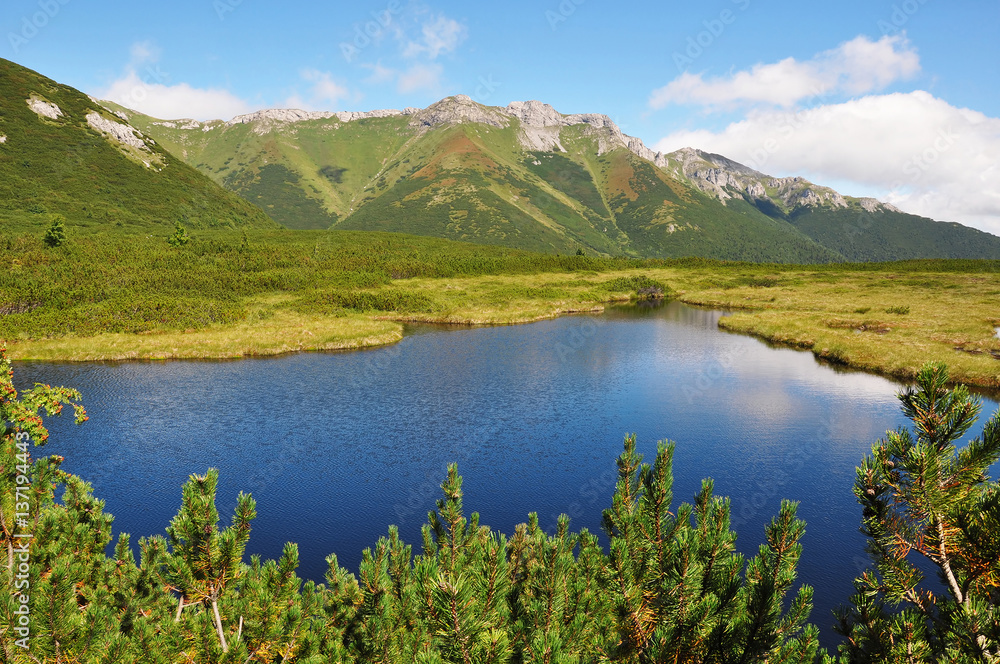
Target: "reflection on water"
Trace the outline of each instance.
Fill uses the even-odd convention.
[[[754,338],[718,332],[719,313],[670,303],[659,306],[614,308],[601,315],[579,315],[520,326],[471,328],[412,327],[399,345],[357,352],[317,353],[238,361],[62,364],[19,363],[14,376],[20,387],[37,381],[76,387],[82,391],[91,421],[77,429],[66,418],[55,422],[49,451],[66,456],[65,469],[89,479],[115,518],[115,531],[139,536],[161,533],[180,505],[180,487],[190,473],[220,468],[220,512],[231,513],[239,490],[252,492],[259,504],[249,551],[277,559],[286,540],[299,542],[303,577],[322,580],[325,555],[335,551],[343,565],[356,569],[361,553],[395,522],[406,540],[419,548],[419,529],[439,494],[447,463],[457,460],[463,477],[466,509],[480,511],[482,522],[509,534],[533,510],[549,528],[559,513],[569,513],[574,527],[600,532],[600,511],[609,505],[623,436],[637,432],[640,450],[651,461],[659,439],[676,440],[674,501],[691,500],[704,477],[714,477],[716,493],[730,496],[741,551],[752,556],[782,497],[801,501],[800,515],[807,523],[800,577],[817,588],[814,618],[829,644],[830,610],[851,594],[851,580],[864,562],[859,509],[851,493],[855,466],[885,430],[905,424],[894,396],[900,386],[881,378],[819,366],[809,353],[770,348]]]

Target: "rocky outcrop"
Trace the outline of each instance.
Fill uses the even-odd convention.
[[[109,136],[116,141],[124,145],[148,152],[151,151],[144,141],[140,132],[129,125],[118,123],[108,119],[96,112],[91,112],[85,116],[88,123],[91,127]]]
[[[510,121],[502,112],[496,109],[478,104],[466,95],[456,95],[442,100],[414,114],[409,124],[413,127],[426,128],[443,124],[457,124],[467,122],[484,124],[500,128],[508,126]]]
[[[182,120],[170,121],[160,121],[151,123],[151,124],[171,128],[176,128],[188,130],[203,129],[202,123],[192,119],[180,119]]]
[[[248,124],[258,122],[289,123],[307,120],[324,119],[334,116],[333,112],[312,112],[295,109],[265,109],[246,114],[236,116],[226,123],[228,127],[237,124]]]
[[[261,135],[270,131],[278,126],[309,120],[328,119],[335,115],[331,112],[312,112],[295,109],[266,109],[247,114],[239,115],[225,123],[226,127],[242,124],[250,124],[254,132]]]
[[[224,123],[226,127],[242,124],[251,124],[255,133],[262,135],[278,127],[305,121],[335,118],[341,122],[349,122],[369,118],[378,118],[407,115],[413,115],[421,110],[409,107],[402,111],[391,109],[384,109],[362,112],[349,112],[305,111],[297,109],[266,109],[247,114],[239,115]],[[214,125],[199,126],[204,132],[213,129]],[[180,128],[186,129],[195,127],[184,126]]]
[[[55,120],[63,115],[61,109],[55,104],[47,102],[36,96],[33,95],[26,100],[29,107],[33,111],[40,116]]]
[[[520,137],[523,148],[535,150],[564,150],[559,138],[559,129],[563,127],[584,124],[591,129],[598,140],[598,153],[602,154],[612,149],[624,147],[637,155],[662,167],[666,167],[666,159],[663,155],[648,148],[640,139],[624,134],[620,129],[607,115],[591,113],[562,115],[551,106],[536,100],[510,102],[506,108],[500,110],[510,116],[519,119],[521,130]]]
[[[869,212],[882,211],[887,211],[900,213],[904,212],[891,204],[879,201],[876,198],[865,197],[858,200],[863,209]]]
[[[411,107],[406,107],[401,111],[393,109],[382,109],[363,112],[344,111],[335,113],[332,115],[342,122],[349,122],[364,119],[414,115],[422,109]]]
[[[675,175],[684,177],[692,184],[724,203],[735,198],[741,198],[755,204],[767,201],[788,212],[805,207],[849,208],[853,203],[870,212],[882,210],[898,212],[898,208],[871,198],[853,199],[842,195],[831,188],[816,185],[799,176],[778,178],[766,175],[723,156],[690,148],[684,148],[667,155],[671,164],[669,168]]]

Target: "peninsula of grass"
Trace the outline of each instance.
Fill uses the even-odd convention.
[[[243,357],[309,350],[354,348],[391,343],[401,338],[405,320],[462,324],[507,324],[533,321],[572,312],[600,311],[605,304],[659,291],[687,303],[731,311],[719,324],[725,329],[808,350],[832,362],[904,379],[911,378],[927,360],[947,361],[955,380],[985,387],[1000,387],[1000,261],[914,261],[876,264],[766,265],[700,260],[647,260],[553,255],[396,234],[345,231],[225,230],[191,232],[192,240],[182,247],[170,247],[162,230],[139,234],[116,230],[76,228],[61,247],[46,247],[37,231],[10,232],[0,238],[0,335],[13,359],[60,361]]]

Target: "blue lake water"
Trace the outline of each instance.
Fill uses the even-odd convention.
[[[901,386],[882,378],[818,364],[810,353],[770,347],[758,340],[717,330],[718,313],[671,303],[655,308],[621,307],[599,315],[573,316],[526,325],[476,328],[413,326],[398,345],[356,352],[296,354],[274,358],[216,362],[188,361],[72,364],[16,363],[15,382],[20,388],[38,381],[80,389],[91,420],[78,428],[67,417],[50,420],[52,437],[44,452],[65,455],[64,469],[86,478],[115,517],[114,530],[140,536],[162,533],[180,505],[180,487],[190,474],[219,468],[221,525],[228,524],[239,491],[253,493],[258,511],[248,551],[277,559],[286,540],[300,544],[301,576],[321,581],[329,552],[355,572],[362,552],[396,523],[404,539],[420,549],[420,527],[439,494],[447,463],[457,461],[464,478],[466,511],[479,511],[483,523],[508,534],[534,510],[548,529],[561,512],[572,516],[572,528],[600,532],[601,510],[609,506],[624,435],[636,432],[639,449],[651,462],[659,439],[676,441],[674,502],[690,501],[705,476],[714,478],[716,494],[731,496],[740,551],[753,556],[782,497],[801,501],[799,515],[808,522],[799,579],[817,588],[812,621],[821,628],[824,645],[833,645],[831,610],[850,596],[853,578],[866,562],[858,529],[861,514],[851,490],[856,465],[884,431],[906,424],[894,396]],[[982,421],[997,409],[996,401],[985,400]]]

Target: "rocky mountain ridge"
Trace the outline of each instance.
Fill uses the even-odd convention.
[[[1000,238],[959,226],[908,215],[875,200],[846,196],[800,177],[773,177],[723,156],[688,147],[668,154],[651,150],[640,139],[625,134],[608,115],[593,113],[564,114],[539,100],[515,101],[505,106],[487,106],[459,94],[419,109],[336,112],[271,109],[243,115],[227,121],[160,120],[108,105],[184,161],[266,211],[275,220],[291,228],[328,228],[394,231],[544,251],[654,257],[699,256],[737,260],[813,263],[844,260],[865,261],[928,257],[1000,257]]]
[[[740,198],[756,205],[768,200],[787,214],[801,208],[827,207],[832,208],[850,208],[853,204],[868,212],[886,211],[901,212],[898,208],[873,198],[857,198],[845,196],[828,187],[817,185],[799,176],[774,178],[723,156],[691,148],[683,148],[667,155],[668,160],[673,164],[671,171],[675,176],[685,179],[701,190],[715,197],[724,204],[735,198]]]
[[[559,132],[566,127],[584,124],[586,133],[596,139],[598,156],[621,147],[686,181],[726,205],[736,197],[757,205],[769,202],[786,214],[804,207],[849,208],[853,203],[868,212],[883,211],[900,212],[896,207],[872,198],[852,198],[797,176],[775,177],[757,171],[726,157],[688,147],[667,154],[649,149],[641,139],[625,134],[609,116],[597,113],[562,114],[547,103],[535,100],[510,102],[506,107],[481,105],[465,95],[455,95],[443,99],[425,108],[379,109],[368,111],[306,111],[298,109],[265,109],[237,116],[228,121],[216,120],[202,123],[191,119],[158,121],[153,124],[170,128],[205,131],[242,124],[250,124],[254,133],[261,135],[298,123],[333,119],[345,123],[372,118],[409,116],[409,126],[421,132],[442,125],[473,123],[502,128],[510,127],[511,119],[517,119],[519,143],[524,150],[566,152]]]

